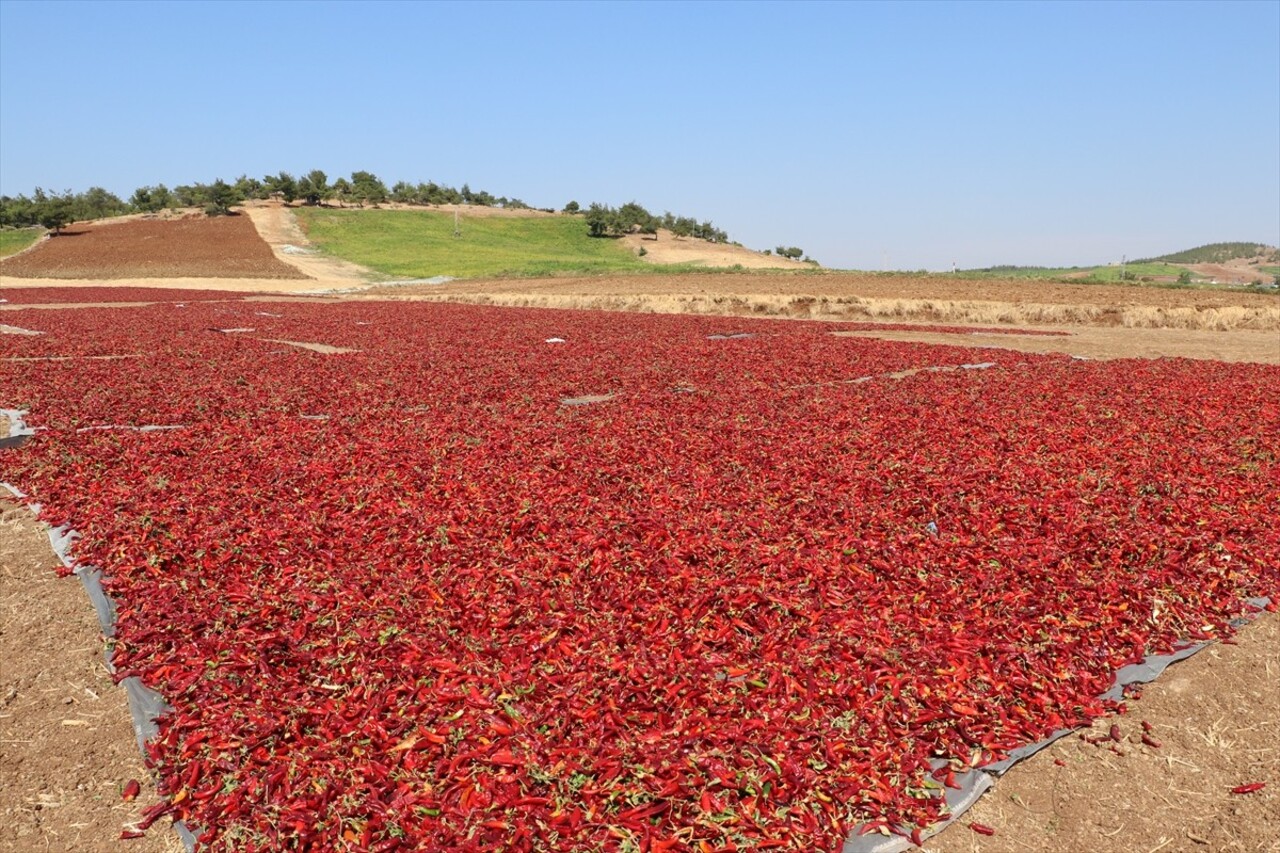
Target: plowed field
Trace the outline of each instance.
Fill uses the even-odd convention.
[[[247,216],[195,217],[167,221],[138,219],[111,223],[77,224],[23,254],[0,260],[0,275],[28,278],[91,279],[168,278],[224,278],[306,279],[304,273],[278,260]]]

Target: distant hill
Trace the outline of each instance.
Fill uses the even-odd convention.
[[[677,236],[661,227],[653,235],[631,234],[618,238],[591,237],[583,216],[535,211],[455,206],[447,209],[397,208],[342,209],[313,207],[291,209],[306,236],[324,252],[396,279],[424,279],[442,275],[456,278],[517,277],[650,272],[688,272],[705,269],[757,268],[812,269],[810,264],[757,252],[729,243]]]
[[[1220,242],[1157,257],[1091,267],[1052,268],[1031,266],[1000,266],[958,271],[956,275],[962,278],[998,278],[1065,281],[1087,283],[1145,283],[1186,286],[1253,286],[1275,291],[1273,280],[1280,278],[1280,249],[1256,242]]]
[[[1219,264],[1238,259],[1249,259],[1261,257],[1264,262],[1280,262],[1280,249],[1255,242],[1221,242],[1208,244],[1191,249],[1152,258],[1136,260],[1132,263],[1156,263],[1161,262],[1177,264]]]

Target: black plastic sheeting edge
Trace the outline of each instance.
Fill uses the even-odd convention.
[[[0,416],[6,417],[9,423],[7,436],[0,437],[0,449],[19,447],[28,440],[36,431],[27,425],[22,417],[26,414],[26,410],[8,409],[0,408]]]
[[[115,635],[116,607],[101,585],[101,569],[90,566],[74,566],[69,552],[78,534],[65,525],[47,530],[51,547],[62,563],[78,577],[95,611],[103,635],[108,639],[104,651],[105,664],[110,673],[115,674],[112,643],[108,641]],[[158,735],[155,719],[171,709],[160,694],[146,687],[139,677],[131,676],[120,681],[127,698],[138,748],[146,760],[145,743]],[[0,413],[9,417],[9,436],[0,443],[0,448],[13,447],[34,433],[22,419],[25,411],[0,409]],[[181,821],[174,821],[174,828],[187,851],[195,851],[196,835]],[[19,489],[8,483],[0,482],[0,487],[24,502],[28,496]],[[38,503],[27,502],[28,507],[38,517],[41,508]]]
[[[52,548],[64,565],[78,577],[94,609],[104,636],[109,640],[115,635],[116,607],[101,585],[101,570],[91,566],[73,566],[69,551],[79,534],[65,526],[48,529],[48,537]],[[159,693],[145,686],[138,676],[130,676],[120,681],[127,698],[138,748],[146,759],[145,743],[159,734],[155,719],[171,709]],[[174,821],[174,828],[187,850],[195,851],[196,835],[181,821]],[[107,641],[103,652],[108,672],[115,674],[112,644]],[[27,497],[20,491],[6,482],[0,486],[19,498]],[[38,515],[40,505],[34,504],[30,507]]]
[[[921,834],[923,838],[933,837],[952,824],[995,784],[995,779],[1019,762],[1039,752],[1058,740],[1080,729],[1059,729],[1044,739],[1010,751],[1005,759],[987,764],[956,775],[957,789],[945,788],[945,798],[949,811],[947,818],[924,829]],[[1120,701],[1126,686],[1154,681],[1171,665],[1188,658],[1210,645],[1214,641],[1192,642],[1167,655],[1149,655],[1139,663],[1127,665],[1118,670],[1112,687],[1101,695],[1102,699]],[[855,828],[842,846],[842,853],[899,853],[916,847],[905,835],[886,836],[878,834],[859,835],[864,825]],[[1238,628],[1253,620],[1272,600],[1268,597],[1247,599],[1245,603],[1259,612],[1232,621],[1232,625]],[[936,770],[948,762],[934,758],[931,762]]]

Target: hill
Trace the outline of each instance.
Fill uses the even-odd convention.
[[[1185,269],[1181,266],[1155,261],[1149,262],[1131,262],[1122,266],[1117,264],[1103,265],[1091,267],[1055,267],[1019,266],[1008,265],[958,271],[957,277],[972,279],[1002,278],[1085,282],[1090,283],[1116,283],[1124,281],[1153,281],[1176,282]]]
[[[1238,242],[1223,242],[1210,244],[1154,258],[1131,260],[1125,263],[1075,267],[999,266],[957,271],[957,277],[969,279],[996,277],[1015,279],[1082,282],[1091,284],[1128,282],[1161,286],[1248,286],[1269,291],[1275,291],[1275,281],[1280,275],[1280,251],[1273,247],[1258,243]]]
[[[495,209],[445,208],[426,210],[420,208],[370,209],[299,208],[294,212],[308,239],[326,253],[361,265],[391,278],[414,279],[448,276],[455,278],[510,277],[691,270],[712,267],[808,267],[798,263],[736,246],[692,238],[678,238],[662,230],[651,239],[632,234],[623,238],[591,237],[581,216]]]
[[[1152,263],[1161,262],[1177,264],[1222,264],[1230,261],[1259,259],[1265,263],[1280,263],[1280,250],[1264,244],[1253,242],[1221,242],[1208,244],[1194,248],[1153,258],[1137,260],[1133,263]]]

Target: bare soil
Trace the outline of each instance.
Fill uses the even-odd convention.
[[[134,219],[70,225],[61,235],[42,241],[34,250],[0,260],[0,275],[7,277],[68,279],[119,279],[158,278],[305,279],[302,271],[277,259],[255,229],[251,218],[241,215],[208,218],[198,213],[179,219]]]
[[[46,851],[173,853],[184,848],[166,822],[157,823],[143,839],[120,842],[120,831],[158,798],[138,751],[124,693],[116,687],[105,666],[103,640],[93,611],[77,578],[56,576],[57,561],[41,526],[27,510],[0,499],[0,850],[27,853]],[[132,803],[122,801],[121,791],[130,778],[142,782],[143,793]]]
[[[1238,259],[1220,264],[1195,264],[1185,265],[1195,276],[1224,284],[1244,285],[1259,281],[1266,283],[1271,281],[1273,276],[1258,269],[1258,265],[1275,265],[1261,258],[1253,259]]]
[[[631,234],[620,238],[620,242],[638,256],[643,248],[642,260],[655,264],[690,264],[708,267],[741,267],[747,269],[815,269],[813,265],[771,254],[766,254],[740,246],[717,243],[689,237],[678,237],[666,229],[659,229],[656,235],[650,236]]]
[[[291,210],[282,204],[273,202],[256,202],[245,206],[244,212],[249,217],[261,238],[267,244],[278,261],[297,270],[307,277],[328,286],[347,287],[353,284],[363,284],[375,276],[373,272],[354,263],[324,255],[315,250],[309,239],[302,230]]]
[[[1071,735],[1016,766],[966,814],[924,847],[934,853],[999,853],[1005,851],[1091,851],[1098,853],[1217,851],[1280,852],[1280,618],[1271,613],[1241,631],[1237,645],[1216,644],[1174,667],[1143,690],[1141,699],[1128,702],[1128,713],[1096,722],[1089,735],[1106,737],[1112,724],[1118,725],[1122,742],[1093,745]],[[1230,789],[1253,782],[1267,782],[1266,789],[1247,795],[1232,795]],[[1158,749],[1142,744],[1143,721],[1150,723]],[[994,836],[982,836],[969,827],[974,822],[996,829]]]
[[[1219,331],[1176,329],[1121,329],[1110,327],[1061,327],[1071,333],[1065,337],[973,333],[965,335],[895,330],[837,332],[842,335],[949,345],[975,346],[1035,353],[1059,353],[1096,359],[1180,357],[1215,361],[1280,364],[1280,332],[1251,330]]]
[[[823,272],[803,274],[743,274],[723,273],[508,280],[503,279],[456,281],[434,286],[428,285],[375,289],[371,293],[525,294],[568,295],[587,297],[675,296],[732,297],[760,296],[829,298],[853,297],[907,300],[989,302],[1016,305],[1039,305],[1096,306],[1113,313],[1124,307],[1181,308],[1280,307],[1276,297],[1265,294],[1220,290],[1060,283],[1009,279],[976,280],[903,274]],[[1097,318],[1101,325],[1115,324],[1112,313]]]

